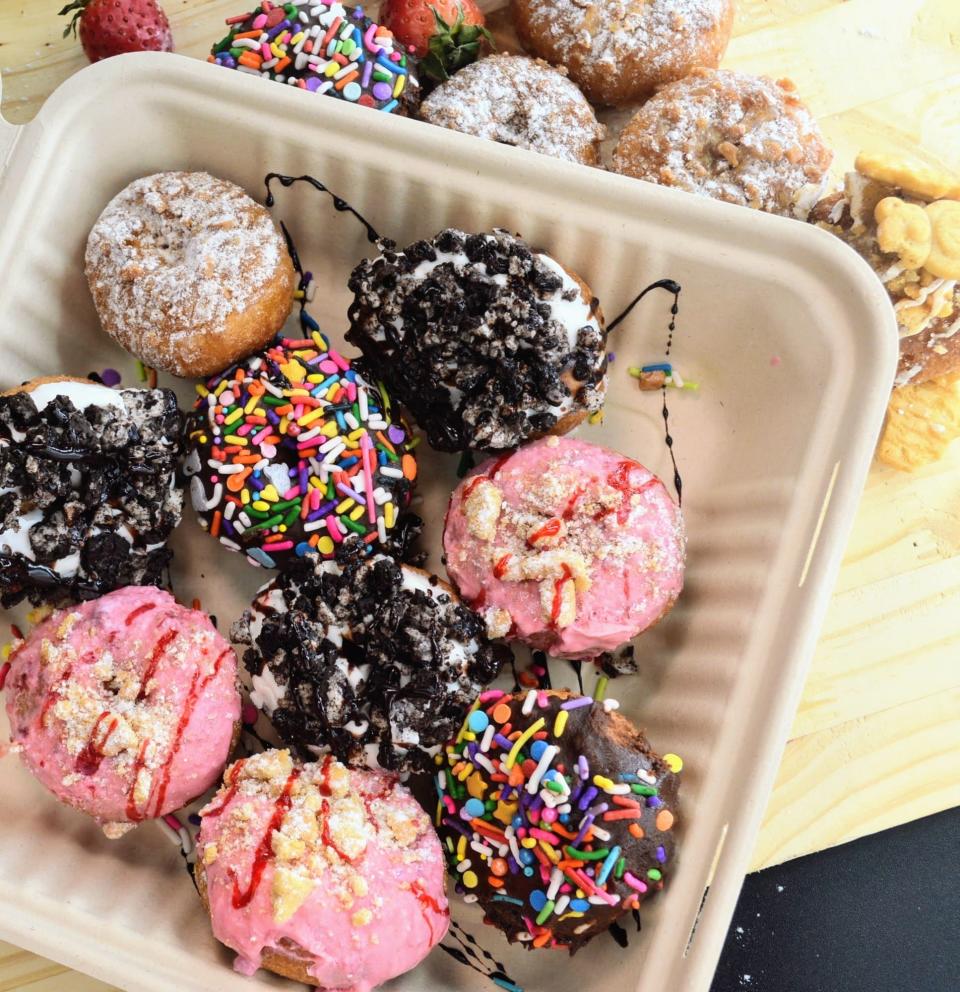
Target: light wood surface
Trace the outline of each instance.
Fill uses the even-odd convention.
[[[754,857],[754,868],[764,867],[960,804],[960,474],[960,442],[942,462],[909,477],[875,465],[868,484]],[[837,173],[847,169],[860,148],[911,153],[960,171],[960,0],[740,0],[735,35],[724,63],[727,67],[793,79],[837,151]],[[30,120],[53,88],[86,63],[78,43],[63,39],[55,4],[0,0],[0,68],[3,74],[3,115],[15,124]],[[107,986],[0,943],[0,990],[104,992]],[[243,6],[234,0],[164,0],[179,52],[200,57],[222,33],[223,19]]]

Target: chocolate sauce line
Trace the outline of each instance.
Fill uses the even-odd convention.
[[[373,244],[381,244],[383,240],[373,226],[353,207],[345,200],[334,193],[320,181],[310,175],[290,176],[272,172],[267,174],[264,180],[267,192],[265,204],[269,209],[276,202],[270,185],[273,180],[279,181],[284,188],[289,188],[296,182],[305,182],[331,197],[335,210],[352,214],[364,227],[369,241]]]
[[[682,288],[680,284],[671,279],[662,279],[648,286],[634,298],[624,311],[607,326],[608,334],[615,330],[630,314],[633,310],[648,293],[656,289],[664,289],[675,298],[671,308],[671,319],[669,324],[665,356],[669,360],[672,350],[673,338],[676,327],[676,318],[679,312],[679,299]],[[667,396],[667,387],[665,383],[661,388],[662,398],[662,415],[664,423],[665,439],[672,465],[678,505],[682,507],[682,481],[674,450],[674,440],[670,432]]]

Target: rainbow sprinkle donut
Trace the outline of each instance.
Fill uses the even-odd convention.
[[[207,61],[232,69],[386,112],[413,113],[419,104],[419,86],[416,76],[416,59],[398,46],[390,30],[366,17],[362,8],[350,8],[331,0],[292,0],[284,5],[264,1],[251,12],[228,18],[229,34],[213,47]]]
[[[682,759],[672,753],[660,758],[631,723],[614,711],[618,703],[565,692],[533,689],[512,695],[496,690],[483,691],[456,738],[437,759],[439,800],[436,822],[457,888],[486,911],[486,921],[528,948],[563,948],[573,953],[662,886],[674,849],[673,832]]]
[[[389,399],[381,388],[369,385],[316,329],[299,341],[280,336],[270,348],[197,387],[199,395],[189,426],[190,451],[184,470],[190,478],[191,499],[202,526],[230,550],[244,552],[252,565],[278,567],[284,559],[314,553],[333,559],[338,545],[351,537],[371,547],[384,542],[410,499],[417,471],[406,428],[391,421]]]

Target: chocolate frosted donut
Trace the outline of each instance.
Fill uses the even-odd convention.
[[[214,46],[208,60],[222,66],[385,112],[405,115],[416,111],[419,100],[416,59],[398,43],[388,29],[365,16],[361,7],[348,7],[334,0],[292,0],[286,4],[262,3],[250,13],[227,18],[230,33]]]
[[[382,556],[364,559],[349,556],[342,562],[304,561],[263,588],[252,606],[232,629],[236,642],[252,645],[243,658],[253,677],[252,701],[268,715],[282,739],[308,757],[328,750],[347,765],[405,771],[427,768],[440,747],[455,731],[476,694],[496,676],[509,651],[487,640],[481,619],[461,604],[448,585],[424,572]]]
[[[331,559],[345,539],[361,540],[366,547],[385,546],[394,530],[403,528],[403,510],[408,506],[417,471],[406,428],[390,420],[389,399],[381,388],[369,385],[317,330],[308,338],[296,341],[280,336],[270,348],[197,388],[200,395],[189,424],[190,452],[184,470],[190,478],[191,500],[202,525],[228,549],[245,553],[251,564],[272,568],[310,553]]]
[[[363,262],[353,271],[349,285],[354,296],[347,339],[362,350],[367,363],[411,412],[436,450],[505,450],[547,434],[564,434],[602,406],[606,388],[606,332],[599,304],[586,285],[547,254],[533,250],[524,241],[500,229],[490,234],[471,234],[450,228],[432,238]]]
[[[511,696],[494,689],[483,693],[454,742],[447,745],[438,779],[442,812],[438,827],[458,889],[483,907],[488,922],[527,947],[566,948],[571,954],[662,887],[672,857],[681,759],[672,753],[660,759],[634,725],[613,711],[615,702],[534,689]]]
[[[27,597],[35,604],[91,598],[124,585],[159,585],[172,555],[164,545],[182,515],[182,492],[175,487],[181,418],[171,390],[112,389],[86,380],[49,377],[35,380],[0,396],[0,603],[7,608]]]

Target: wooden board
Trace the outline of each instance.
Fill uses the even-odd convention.
[[[757,869],[960,804],[960,779],[955,772],[960,743],[960,537],[960,443],[940,463],[909,477],[877,465],[872,471],[753,860]],[[914,154],[960,171],[960,2],[956,0],[742,0],[725,66],[794,80],[836,149],[838,175],[848,168],[860,148]],[[3,74],[3,115],[15,124],[30,120],[53,88],[86,63],[77,42],[62,39],[54,4],[0,1],[0,68]],[[0,990],[103,992],[108,987],[0,943]],[[235,0],[165,0],[179,52],[201,58],[222,33],[223,19],[243,6]]]

